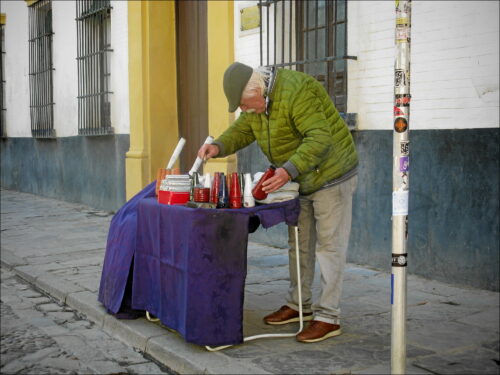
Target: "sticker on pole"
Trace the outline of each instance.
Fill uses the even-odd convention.
[[[410,104],[411,99],[411,95],[409,94],[396,94],[395,97],[394,103],[395,107],[402,107],[400,106],[408,107]]]
[[[403,216],[408,215],[408,207],[409,195],[409,191],[397,191],[392,194],[393,200],[392,204],[393,210],[393,216]]]
[[[396,42],[399,43],[410,43],[410,28],[406,26],[402,26],[404,27],[397,27],[396,30]]]
[[[397,133],[401,133],[405,132],[408,128],[408,124],[407,120],[403,117],[397,117],[395,121],[394,122],[394,129]]]
[[[409,141],[401,141],[400,144],[400,151],[401,155],[406,156],[410,155],[409,154]]]
[[[395,78],[394,86],[397,88],[405,87],[407,84],[407,75],[406,75],[404,70],[402,69],[395,69],[395,74],[394,78]]]
[[[399,168],[400,172],[407,172],[409,169],[409,156],[401,156],[399,160]]]

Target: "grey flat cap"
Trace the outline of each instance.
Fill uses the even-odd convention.
[[[237,109],[240,104],[241,98],[243,91],[251,76],[253,72],[252,68],[244,64],[236,62],[229,66],[226,70],[224,74],[223,83],[223,89],[229,104],[228,112],[233,112]]]

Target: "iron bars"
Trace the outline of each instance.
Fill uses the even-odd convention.
[[[347,56],[347,0],[272,0],[264,1],[260,0],[259,4],[260,12],[260,65],[289,68],[302,71],[314,77],[323,84],[339,111],[345,113],[347,109],[347,59],[357,60],[356,56]],[[265,29],[262,27],[265,19]]]
[[[53,85],[52,78],[53,74],[52,47],[52,5],[51,0],[40,0],[29,7],[29,72],[30,106],[31,132],[33,137],[48,138],[55,137],[55,133],[53,125]]]
[[[77,37],[78,90],[78,131],[80,135],[104,135],[114,133],[111,125],[110,90],[110,52],[112,52],[110,40],[111,10],[110,0],[77,0],[76,5]]]

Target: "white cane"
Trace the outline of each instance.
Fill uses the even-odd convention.
[[[182,136],[179,140],[177,145],[167,165],[166,169],[171,169],[178,158],[186,142],[186,141]]]
[[[197,157],[189,173],[190,176],[194,174],[193,173],[197,172],[200,167],[203,160],[199,157]],[[208,136],[205,141],[204,144],[212,144],[212,143],[214,140],[214,138],[210,136]]]

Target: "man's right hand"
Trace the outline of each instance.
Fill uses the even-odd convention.
[[[203,144],[199,150],[197,155],[204,161],[217,156],[219,153],[219,148],[217,145],[211,144]]]

